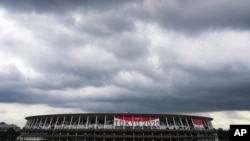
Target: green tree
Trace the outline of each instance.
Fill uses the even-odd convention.
[[[13,128],[9,128],[6,132],[0,132],[0,141],[15,141],[20,134],[20,132],[16,132]]]
[[[224,130],[221,128],[220,127],[217,131],[218,136],[219,140],[229,140],[229,130]]]

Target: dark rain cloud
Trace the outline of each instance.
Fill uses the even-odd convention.
[[[165,28],[172,28],[173,30],[188,31],[196,31],[211,29],[226,28],[249,29],[250,25],[250,20],[248,14],[250,12],[249,8],[250,2],[247,0],[238,0],[240,1],[226,0],[217,1],[193,0],[189,1],[177,0],[163,1],[165,0],[149,1],[146,0],[142,1],[121,1],[107,0],[103,1],[93,0],[76,0],[73,2],[65,0],[45,0],[41,1],[25,0],[20,2],[14,1],[3,0],[0,5],[4,8],[10,11],[23,12],[28,13],[32,12],[39,13],[45,13],[65,16],[65,14],[75,12],[83,13],[96,12],[100,14],[107,11],[113,12],[114,17],[106,18],[108,17],[102,17],[105,19],[93,19],[97,22],[103,22],[107,25],[112,27],[106,27],[114,30],[118,30],[131,27],[131,23],[127,23],[127,19],[138,19],[152,22],[160,25]],[[97,32],[99,29],[91,28],[86,28],[91,32]],[[114,14],[119,13],[121,14]]]
[[[131,0],[124,1],[108,0],[103,1],[95,0],[76,0],[72,1],[62,0],[51,0],[53,1],[47,0],[40,1],[30,0],[25,0],[21,1],[15,0],[14,1],[2,0],[1,3],[2,6],[7,9],[14,12],[29,12],[46,13],[50,13],[65,14],[65,12],[68,12],[80,9],[81,10],[85,11],[86,10],[100,11],[107,10],[115,8],[118,8],[131,1]]]
[[[250,12],[248,7],[250,4],[249,0],[231,1],[226,0],[218,1],[208,1],[202,0],[204,1],[196,0],[187,1],[179,0],[175,1],[175,0],[169,1],[160,1],[156,2],[146,1],[144,2],[143,6],[137,5],[141,8],[134,8],[131,13],[132,14],[137,13],[142,19],[146,19],[150,21],[155,22],[165,28],[171,28],[175,30],[191,32],[196,32],[206,30],[225,28],[233,28],[242,29],[249,29],[250,25],[250,20],[248,14]]]
[[[6,30],[2,28],[5,32],[0,32],[0,57],[8,62],[0,62],[0,102],[35,104],[44,104],[56,107],[77,107],[89,112],[122,112],[126,111],[135,112],[190,112],[232,110],[249,110],[249,90],[250,80],[248,44],[235,43],[230,42],[235,38],[223,37],[236,32],[236,35],[242,35],[244,43],[248,43],[249,31],[249,2],[244,0],[237,1],[180,1],[96,1],[35,1],[27,0],[18,3],[14,1],[2,1],[0,6],[5,12],[0,11],[6,21],[10,20],[9,24],[2,23]],[[142,32],[149,30],[145,27],[139,25],[154,25],[157,30],[149,32]],[[168,41],[158,45],[154,44],[161,38]],[[149,58],[156,55],[156,62],[150,62]],[[213,32],[217,36],[215,40],[210,37]],[[189,36],[193,32],[201,33],[194,36]],[[238,46],[240,50],[229,50]],[[160,29],[162,36],[156,34]],[[33,75],[32,70],[38,73]],[[224,42],[225,38],[230,40]],[[201,47],[192,47],[197,45]]]

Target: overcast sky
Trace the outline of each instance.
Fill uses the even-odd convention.
[[[126,112],[169,113],[195,114],[213,117],[215,127],[229,128],[229,124],[236,124],[241,123],[250,124],[249,116],[250,102],[250,0],[188,0],[133,0],[129,1],[105,0],[76,0],[72,1],[60,0],[28,0],[18,1],[0,0],[0,120],[24,126],[25,121],[24,117],[39,114],[90,112]]]

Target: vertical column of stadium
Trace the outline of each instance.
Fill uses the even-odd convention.
[[[51,129],[51,125],[53,120],[53,116],[52,115],[49,125],[50,130]]]
[[[177,129],[174,117],[173,115],[173,121],[175,129]]]
[[[88,114],[87,119],[86,128],[85,126],[86,130],[88,127],[89,119],[89,115]]]
[[[57,129],[58,128],[57,125],[59,118],[59,116],[57,116],[57,121],[56,119],[55,127],[53,128]]]
[[[105,114],[104,121],[104,129],[106,129],[106,116]]]
[[[213,129],[213,126],[210,120],[206,120],[208,124],[210,129]]]
[[[33,127],[34,129],[36,127],[39,120],[39,117],[37,117],[37,119]]]
[[[179,117],[179,118],[181,125],[182,129],[184,127],[183,124],[182,119],[181,121],[181,117]]]
[[[77,125],[77,130],[79,127],[80,122],[81,118],[81,115],[79,115],[79,117]]]
[[[24,127],[28,128],[26,127],[30,124],[31,120],[28,120],[25,125]]]
[[[169,126],[167,116],[165,116],[166,123],[168,128],[169,128]]]
[[[46,116],[42,129],[45,129],[45,127],[47,120],[47,116]]]
[[[40,127],[43,119],[41,116],[41,119],[38,125],[38,129]]]
[[[73,116],[71,116],[70,125],[69,124],[69,129],[71,129],[71,125],[73,118]]]
[[[62,130],[64,127],[65,117],[64,115],[63,121],[61,127]]]
[[[188,129],[190,129],[190,127],[186,116],[185,120],[186,118],[186,122],[188,126]]]
[[[97,125],[96,127],[97,123],[98,116],[96,114],[95,121],[94,129],[97,129]]]
[[[30,129],[31,128],[35,121],[35,119],[31,118],[33,119],[29,119],[31,120],[31,124],[26,128]]]

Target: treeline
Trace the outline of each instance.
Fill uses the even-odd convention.
[[[20,134],[20,130],[19,132],[16,132],[13,128],[9,128],[6,132],[0,132],[0,141],[15,141]]]
[[[220,129],[217,129],[217,132],[219,140],[229,140],[229,130],[223,130],[222,128],[218,128]]]

